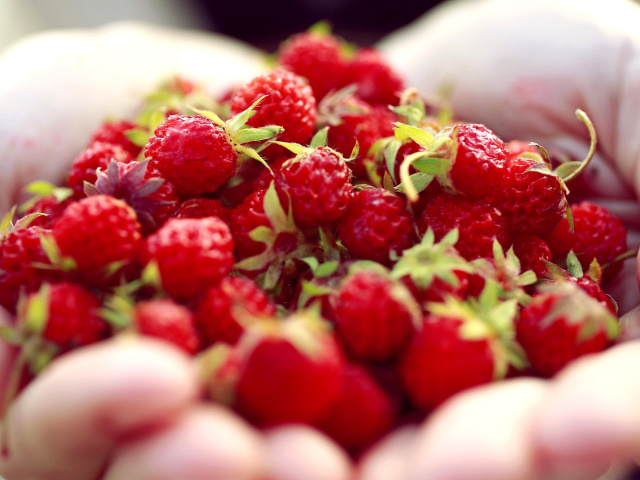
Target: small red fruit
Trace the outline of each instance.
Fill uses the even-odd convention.
[[[133,313],[133,321],[138,332],[143,335],[164,340],[177,346],[189,354],[195,354],[200,348],[200,339],[194,323],[193,315],[190,310],[170,299],[155,299],[137,303]]]

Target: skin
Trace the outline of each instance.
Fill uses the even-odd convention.
[[[181,479],[192,480],[217,478],[286,480],[295,478],[372,480],[385,479],[596,479],[615,462],[628,462],[640,455],[640,375],[640,344],[632,341],[574,362],[551,381],[520,379],[470,390],[449,400],[422,424],[403,427],[376,445],[356,465],[331,441],[309,427],[285,426],[261,433],[222,407],[202,404],[193,365],[180,352],[151,340],[114,340],[72,352],[54,363],[18,397],[9,419],[10,458],[0,458],[0,474],[14,480]],[[598,155],[581,191],[613,208],[628,224],[632,246],[636,245],[638,173],[640,149],[639,95],[640,35],[631,27],[640,23],[640,9],[630,1],[612,0],[604,10],[594,1],[481,0],[466,4],[456,1],[381,44],[399,70],[422,91],[433,92],[445,84],[454,85],[450,100],[458,116],[487,124],[505,139],[520,138],[581,157],[587,148],[586,130],[573,115],[574,108],[581,107],[591,116],[599,135]],[[258,53],[219,37],[154,31],[141,26],[119,25],[95,31],[48,34],[30,38],[0,56],[0,71],[15,73],[0,76],[0,156],[5,170],[0,180],[0,209],[5,210],[18,199],[22,185],[39,177],[58,181],[92,131],[106,115],[127,116],[136,100],[164,74],[179,71],[220,91],[258,72]],[[626,337],[637,338],[639,319],[635,263],[630,262],[615,286],[623,308]],[[0,343],[0,383],[10,370],[14,351]],[[127,60],[120,49],[123,43],[129,52],[147,52],[152,59]],[[238,68],[221,70],[220,61]],[[189,50],[189,56],[171,55]]]

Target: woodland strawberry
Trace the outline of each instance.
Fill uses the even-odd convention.
[[[137,128],[137,125],[127,120],[118,120],[120,121],[108,122],[103,123],[99,128],[95,130],[91,138],[89,145],[100,142],[117,145],[129,153],[134,159],[140,153],[141,147],[132,142],[126,135],[127,131]]]
[[[245,334],[236,347],[242,352],[241,370],[235,386],[236,408],[258,425],[270,425],[287,422],[301,422],[315,424],[326,415],[339,394],[344,363],[340,350],[327,324],[307,313],[298,312],[279,322],[256,323]]]
[[[215,216],[221,219],[227,223],[230,221],[231,209],[223,204],[220,200],[201,197],[186,200],[181,202],[178,208],[173,214],[176,218],[202,218],[211,216]]]
[[[320,429],[349,451],[357,453],[362,451],[385,434],[392,428],[396,415],[396,406],[389,395],[361,365],[353,364],[347,364],[342,372],[342,380],[338,398],[333,404],[326,417],[318,425]]]
[[[404,348],[411,338],[416,324],[421,316],[420,309],[408,290],[400,283],[391,279],[384,270],[361,269],[347,276],[340,285],[333,301],[333,312],[336,331],[347,353],[356,360],[380,362],[394,359]]]
[[[468,260],[481,257],[493,257],[492,251],[494,239],[504,246],[508,246],[510,242],[510,237],[502,214],[494,207],[481,201],[475,201],[465,196],[448,194],[443,192],[438,195],[428,203],[417,222],[419,231],[423,233],[430,228],[434,232],[436,241],[442,239],[446,234],[454,229],[458,230],[459,237],[455,247],[462,256]]]
[[[282,44],[277,55],[277,61],[281,66],[306,79],[313,91],[316,101],[320,101],[328,92],[336,88],[344,67],[345,62],[340,41],[334,36],[327,32],[321,32],[314,30],[295,35]]]
[[[134,161],[134,157],[120,146],[109,143],[98,142],[93,144],[82,152],[73,162],[67,183],[73,191],[74,198],[79,199],[85,197],[84,188],[85,181],[94,185],[97,177],[96,174],[97,168],[106,169],[112,159],[121,163],[130,163]]]
[[[266,317],[272,317],[275,313],[275,306],[261,289],[252,280],[242,277],[225,277],[219,285],[209,288],[204,294],[198,304],[195,314],[195,320],[202,337],[204,345],[208,346],[220,342],[235,344],[245,330],[245,326],[258,319]]]
[[[301,226],[309,226],[313,227],[333,223],[345,212],[353,196],[353,188],[351,182],[351,171],[340,154],[326,147],[320,147],[310,151],[306,151],[287,161],[283,164],[276,179],[275,184],[280,198],[289,198],[295,223]]]
[[[68,206],[52,228],[52,236],[61,256],[72,259],[74,264],[74,272],[91,284],[101,285],[113,277],[119,268],[133,261],[136,257],[142,244],[141,226],[132,208],[123,201],[107,195],[95,195],[78,201]]]
[[[203,293],[210,287],[219,283],[231,270],[234,260],[233,254],[234,248],[233,239],[228,226],[220,219],[214,216],[198,219],[183,219],[171,218],[157,231],[147,238],[142,253],[143,264],[155,263],[160,276],[159,280],[162,287],[171,297],[182,300],[192,299]]]
[[[626,230],[620,220],[604,207],[587,201],[571,205],[571,210],[573,221],[573,231],[569,226],[568,220],[565,216],[557,226],[544,237],[552,250],[554,262],[562,263],[571,249],[575,252],[582,266],[586,270],[594,258],[604,267],[605,280],[612,278],[622,267],[621,261],[610,266],[606,265],[627,250]]]
[[[524,349],[533,369],[540,375],[547,377],[552,376],[571,361],[583,355],[604,350],[617,335],[619,330],[617,319],[611,313],[606,306],[591,297],[572,282],[557,282],[548,285],[522,310],[520,318],[516,325],[517,339]]]
[[[71,198],[60,199],[53,195],[39,197],[36,201],[32,203],[24,213],[25,216],[34,213],[40,213],[44,214],[33,219],[30,225],[50,229],[55,222],[65,210],[67,206],[71,204],[74,200]]]
[[[380,52],[372,48],[362,48],[357,51],[355,55],[347,64],[344,69],[340,84],[342,86],[357,84],[357,95],[368,103],[376,105],[397,105],[400,94],[404,87],[402,79],[389,64]]]
[[[415,237],[412,221],[403,200],[392,193],[382,189],[367,188],[355,193],[347,212],[343,215],[338,223],[338,237],[353,258],[372,260],[387,265],[392,263],[392,255],[400,255],[402,251],[413,245]]]
[[[265,245],[251,238],[250,233],[255,229],[262,226],[267,227],[272,225],[264,209],[264,200],[266,189],[255,191],[251,194],[236,208],[231,212],[230,225],[234,239],[238,257],[243,258],[250,257],[259,253],[265,249]]]
[[[200,339],[194,323],[193,314],[185,307],[169,299],[154,299],[140,302],[135,306],[133,313],[134,328],[142,335],[161,339],[177,346],[189,354],[195,354],[200,348]]]
[[[237,114],[251,106],[259,98],[266,96],[263,102],[257,107],[254,115],[248,120],[248,124],[254,127],[259,127],[267,125],[279,125],[285,129],[279,136],[278,141],[299,143],[304,145],[308,144],[314,133],[317,111],[316,103],[311,89],[301,77],[287,70],[275,69],[258,76],[237,90],[230,104],[231,114]]]
[[[534,235],[523,235],[514,237],[513,242],[514,251],[520,262],[522,271],[532,270],[538,279],[542,279],[547,276],[548,268],[546,262],[552,261],[552,254],[549,246],[541,237]]]

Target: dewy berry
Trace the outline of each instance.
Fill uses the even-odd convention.
[[[404,88],[404,82],[376,50],[353,47],[318,26],[283,43],[273,67],[232,87],[215,99],[206,89],[177,75],[142,100],[134,117],[112,119],[100,126],[73,159],[62,185],[36,181],[24,189],[32,198],[12,209],[0,222],[0,304],[12,318],[0,328],[0,338],[15,346],[27,382],[63,353],[121,335],[135,340],[141,335],[172,344],[194,358],[209,401],[225,404],[258,429],[295,421],[321,430],[356,457],[394,427],[424,416],[461,391],[509,377],[554,375],[580,356],[599,352],[615,343],[621,327],[616,306],[607,289],[628,253],[624,223],[603,207],[571,196],[572,180],[584,170],[595,152],[596,134],[584,112],[577,111],[592,140],[584,162],[558,162],[562,156],[518,139],[501,138],[486,124],[460,122],[449,109],[421,100],[435,94]]]

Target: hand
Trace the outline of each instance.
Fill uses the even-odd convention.
[[[421,92],[435,92],[448,87],[454,113],[462,119],[484,123],[505,139],[529,140],[582,159],[589,143],[586,131],[574,117],[576,107],[587,111],[599,135],[598,153],[580,183],[579,189],[620,216],[629,230],[629,248],[638,248],[638,195],[640,191],[638,138],[640,87],[637,71],[640,64],[639,6],[635,2],[620,0],[609,2],[606,9],[598,1],[538,1],[489,0],[450,2],[384,41],[381,47],[400,70]],[[603,354],[577,361],[552,381],[515,380],[473,390],[459,396],[435,413],[421,429],[409,429],[384,443],[364,463],[365,478],[376,479],[389,477],[388,465],[403,466],[407,478],[454,478],[477,479],[597,478],[613,460],[636,460],[640,452],[640,421],[636,408],[640,386],[640,345],[634,342],[620,345]],[[639,304],[635,262],[628,261],[612,292],[626,315],[623,319],[627,337],[636,337],[640,310],[631,308]]]
[[[148,340],[115,339],[66,354],[51,365],[21,393],[12,408],[6,426],[10,456],[0,458],[0,475],[12,480],[162,480],[269,479],[278,480],[308,479],[348,480],[352,468],[344,452],[318,432],[303,426],[280,427],[261,434],[225,408],[202,402],[194,367],[186,356],[166,344]],[[192,79],[205,81],[220,93],[237,81],[251,77],[259,70],[259,53],[236,42],[212,35],[180,32],[125,24],[110,26],[100,30],[41,34],[23,41],[0,56],[0,69],[13,74],[0,78],[0,152],[4,168],[0,181],[0,210],[4,212],[16,202],[25,183],[41,178],[58,182],[93,131],[107,116],[125,117],[145,93],[154,87],[160,78],[179,72]],[[0,341],[0,392],[5,392],[16,352]],[[0,323],[9,322],[3,314]]]

